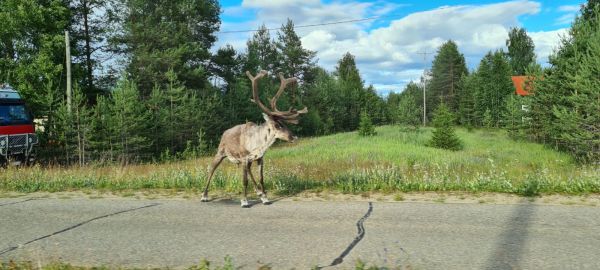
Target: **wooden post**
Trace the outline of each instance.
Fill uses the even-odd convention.
[[[68,111],[70,114],[71,110],[71,99],[72,95],[71,76],[71,57],[70,48],[69,33],[66,29],[65,32],[66,54],[66,63],[67,87],[66,91],[67,99],[67,105]]]

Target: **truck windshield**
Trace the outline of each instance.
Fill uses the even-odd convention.
[[[16,104],[0,104],[0,125],[8,125],[23,124],[27,124],[31,122],[31,118],[24,105]]]

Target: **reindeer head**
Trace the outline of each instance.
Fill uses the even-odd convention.
[[[265,120],[268,127],[268,132],[270,133],[274,133],[275,138],[283,140],[289,142],[293,142],[297,139],[288,128],[283,121],[275,119],[275,118],[271,116],[264,113],[263,112],[263,117]]]
[[[278,99],[288,85],[288,84],[298,82],[295,77],[285,79],[282,73],[279,73],[280,82],[280,86],[277,92],[270,101],[270,105],[271,109],[267,108],[260,100],[258,93],[258,80],[264,77],[268,73],[263,70],[253,77],[249,71],[245,72],[252,82],[253,99],[250,100],[255,103],[256,103],[263,112],[263,115],[267,124],[272,131],[275,132],[275,137],[287,141],[293,142],[296,138],[287,127],[284,123],[294,124],[298,124],[298,119],[300,115],[308,112],[307,108],[298,111],[298,110],[291,108],[287,111],[278,111],[276,104]]]

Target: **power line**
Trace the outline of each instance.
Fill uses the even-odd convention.
[[[331,25],[349,23],[365,21],[373,20],[381,18],[389,17],[393,17],[393,15],[388,15],[390,16],[378,16],[366,18],[349,20],[332,22],[326,23],[311,24],[305,25],[296,26],[293,28],[304,28],[320,26]],[[248,30],[243,30],[223,31],[217,33],[219,34],[237,33],[254,32],[261,30],[259,29],[250,29]],[[267,28],[266,30],[272,31],[273,30],[279,30],[283,28],[281,27],[278,27],[274,28]]]
[[[398,17],[398,13],[393,15],[384,15],[365,18],[348,20],[325,23],[312,24],[296,26],[293,28],[304,28],[320,26],[333,25],[339,24],[359,22],[373,20],[381,18]],[[216,33],[218,34],[241,33],[250,32],[256,32],[261,29],[248,29],[246,30],[240,30],[222,31]],[[434,11],[447,9],[451,7],[442,7],[435,9],[429,11]],[[266,30],[272,31],[273,30],[279,30],[283,27],[277,27],[275,28],[267,28]]]

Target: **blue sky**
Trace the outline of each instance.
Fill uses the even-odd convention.
[[[539,63],[545,65],[549,54],[557,47],[561,35],[565,34],[583,1],[570,0],[552,1],[465,1],[454,0],[436,1],[363,1],[297,0],[229,0],[220,2],[223,9],[221,31],[231,31],[255,29],[263,23],[270,28],[279,27],[289,17],[298,25],[325,23],[381,16],[374,20],[351,23],[296,29],[304,46],[317,52],[318,64],[332,71],[337,61],[347,51],[356,56],[357,64],[366,83],[374,85],[380,94],[385,95],[391,91],[400,92],[409,81],[418,79],[426,66],[430,66],[433,55],[429,55],[425,65],[419,52],[434,52],[444,42],[449,39],[455,40],[466,59],[470,69],[474,69],[483,55],[490,50],[505,48],[504,44],[509,28],[518,26],[526,28],[535,43]],[[229,44],[241,51],[245,51],[245,43],[252,33],[226,33],[218,34],[219,39],[213,49]],[[273,30],[272,37],[276,36]]]

